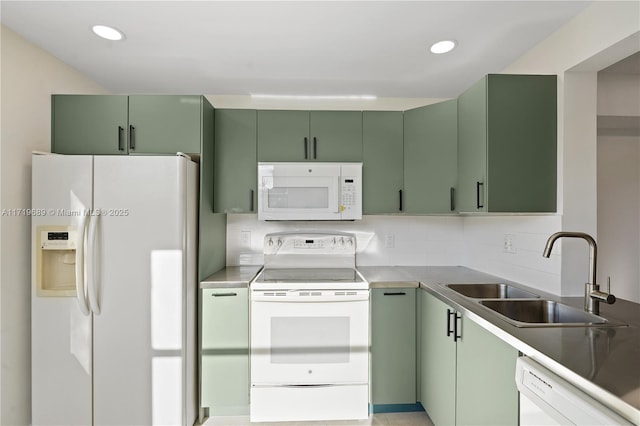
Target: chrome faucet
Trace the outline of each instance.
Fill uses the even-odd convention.
[[[589,312],[595,314],[599,314],[599,302],[601,301],[610,304],[614,304],[616,299],[614,295],[610,293],[610,282],[608,279],[608,285],[607,292],[601,292],[596,282],[597,249],[597,245],[594,239],[588,234],[580,232],[559,232],[552,234],[548,239],[543,254],[544,257],[549,258],[554,244],[557,239],[562,237],[579,238],[586,240],[590,247],[589,280],[585,285],[585,298],[584,309]]]

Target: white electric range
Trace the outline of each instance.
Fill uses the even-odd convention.
[[[251,319],[250,340],[251,368],[250,421],[294,421],[368,419],[369,335],[369,284],[355,268],[356,239],[354,235],[343,233],[278,233],[266,235],[264,245],[264,268],[251,284]]]

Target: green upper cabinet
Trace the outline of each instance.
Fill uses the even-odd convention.
[[[264,110],[257,113],[257,129],[258,161],[267,162],[294,161],[330,161],[351,162],[362,161],[362,111],[300,111]]]
[[[52,129],[51,138],[52,142],[51,151],[60,154],[112,154],[124,154],[128,152],[127,146],[128,134],[128,97],[124,95],[52,95]]]
[[[52,152],[64,154],[125,154],[129,153],[160,154],[169,154],[178,152],[193,153],[200,153],[203,136],[203,103],[207,101],[202,96],[162,95],[52,95]]]
[[[556,212],[557,139],[557,84],[555,75],[518,75],[492,74],[485,77],[462,94],[458,99],[458,199],[460,212]]]
[[[215,177],[214,204],[216,212],[225,213],[247,213],[254,212],[256,207],[257,170],[256,151],[256,111],[239,109],[216,109],[215,114]]]
[[[515,367],[518,351],[468,318],[425,291],[420,291],[420,314],[421,345],[420,350],[421,369],[420,382],[420,400],[435,425],[452,425],[505,426],[518,424],[518,393],[514,378]]]
[[[416,345],[415,288],[378,288],[371,291],[371,380],[372,404],[416,404]]]
[[[311,118],[310,125],[310,138],[311,144],[310,155],[313,160],[321,161],[340,162],[357,162],[362,161],[363,157],[362,150],[362,112],[358,111],[312,111],[310,114]]]
[[[364,111],[363,116],[363,214],[377,214],[398,213],[402,211],[403,168],[403,113],[398,111]]]
[[[458,136],[457,109],[456,99],[405,111],[404,116],[404,174],[403,211],[409,214],[431,214],[452,213],[456,211],[456,201]]]
[[[129,97],[129,153],[138,153],[170,154],[178,152],[193,153],[199,153],[201,144],[201,112],[202,96],[164,95],[136,95]]]

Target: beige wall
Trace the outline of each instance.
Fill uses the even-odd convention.
[[[8,28],[1,26],[1,79],[0,83],[1,125],[0,141],[1,209],[29,208],[31,203],[31,151],[36,150],[50,151],[50,94],[55,93],[106,93],[105,89],[44,51],[30,43]],[[30,397],[30,287],[30,221],[28,217],[16,217],[2,216],[0,226],[1,238],[0,263],[0,359],[2,367],[0,373],[0,403],[1,410],[0,425],[14,425],[29,424],[31,416]]]
[[[612,291],[617,297],[640,302],[640,237],[640,138],[637,127],[614,130],[599,129],[597,143],[597,196],[598,274],[600,283],[605,283],[610,275]],[[640,120],[640,74],[598,73],[598,100],[597,107],[598,115],[635,117]]]

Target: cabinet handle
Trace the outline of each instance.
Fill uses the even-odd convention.
[[[384,292],[383,295],[386,296],[403,296],[407,294],[404,292]]]
[[[237,296],[237,293],[233,292],[230,292],[226,293],[212,293],[212,296],[215,297],[230,297]]]
[[[456,188],[452,187],[450,189],[450,211],[455,211],[455,189]]]
[[[124,129],[122,126],[118,126],[118,150],[120,151],[124,151]]]
[[[453,330],[451,328],[451,316],[454,315],[455,315],[455,311],[453,311],[449,309],[447,309],[447,334],[448,338],[453,332]]]
[[[130,125],[129,128],[129,149],[131,150],[135,150],[135,127],[132,125]]]
[[[401,190],[399,190],[399,211],[403,211],[403,191]]]
[[[317,159],[317,141],[316,137],[313,137],[313,158],[316,159]]]
[[[249,203],[250,209],[249,209],[252,213],[254,210],[254,191],[252,188],[250,191],[250,205]]]
[[[480,197],[481,193],[480,188],[484,186],[484,183],[479,181],[477,181],[476,184],[476,188],[477,204],[477,208],[479,209],[484,207],[484,206],[480,201]]]
[[[309,138],[305,137],[303,142],[304,144],[304,158],[305,160],[308,159],[308,139]]]
[[[461,335],[459,333],[459,329],[458,327],[459,321],[461,318],[461,316],[456,313],[455,312],[454,319],[454,342],[455,342],[459,339],[461,339]]]

